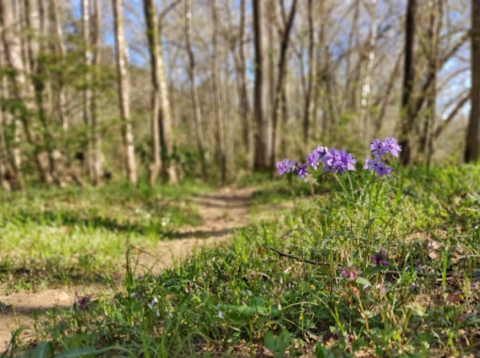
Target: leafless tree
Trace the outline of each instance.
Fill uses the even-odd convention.
[[[465,152],[464,156],[466,162],[478,162],[480,155],[480,3],[476,0],[472,0],[471,3],[471,82],[471,89],[470,93],[471,97],[471,109],[466,138]]]
[[[127,50],[123,24],[122,0],[113,0],[114,23],[116,52],[116,59],[118,86],[118,90],[120,113],[122,124],[122,133],[125,161],[125,168],[129,182],[133,184],[137,183],[137,173],[134,146],[134,140],[132,130],[130,111],[130,90],[128,70],[128,54]]]

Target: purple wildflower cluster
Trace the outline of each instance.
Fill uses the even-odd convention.
[[[375,254],[372,254],[371,257],[372,263],[379,266],[386,266],[390,264],[389,260],[388,262],[387,259],[387,252],[385,249],[381,248],[379,252]]]
[[[375,157],[374,159],[368,158],[365,161],[365,165],[363,169],[373,171],[381,177],[388,176],[392,169],[391,167],[387,167],[381,160],[382,156],[389,153],[396,157],[397,157],[401,151],[401,146],[398,145],[396,139],[392,137],[387,137],[386,139],[379,141],[381,140],[376,139],[370,143],[370,148],[372,153]]]
[[[92,296],[90,295],[88,296],[81,296],[77,297],[77,303],[80,309],[82,310],[86,310],[88,309],[88,305],[92,300]]]
[[[308,166],[316,170],[323,165],[323,171],[326,172],[330,171],[333,173],[343,173],[348,170],[355,170],[355,165],[356,161],[353,157],[351,153],[347,153],[343,150],[338,150],[334,148],[329,149],[325,147],[317,146],[313,152],[307,155],[307,164],[296,163],[292,160],[285,159],[276,163],[279,175],[283,175],[285,173],[295,172],[301,178],[308,176]]]
[[[277,162],[276,165],[278,170],[278,174],[281,175],[282,175],[285,173],[290,173],[290,172],[295,170],[295,162],[292,160],[285,159],[280,162]]]

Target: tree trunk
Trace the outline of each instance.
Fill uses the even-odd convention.
[[[430,14],[430,22],[428,32],[429,47],[428,48],[428,69],[429,75],[433,77],[428,93],[428,110],[421,129],[421,134],[419,144],[419,149],[421,154],[424,154],[424,160],[428,167],[431,163],[431,159],[433,152],[433,146],[436,121],[437,84],[437,75],[439,64],[439,48],[438,43],[440,39],[441,31],[441,21],[443,14],[442,0],[429,0]],[[435,2],[439,2],[437,6],[435,6]]]
[[[155,4],[153,0],[143,0],[146,25],[147,37],[149,46],[151,69],[152,90],[153,89],[151,101],[152,113],[151,123],[152,139],[152,154],[151,163],[149,167],[149,184],[152,189],[155,185],[161,168],[160,143],[160,128],[159,124],[160,114],[160,94],[158,62],[159,60],[159,46],[160,42],[158,34],[158,24],[156,14]]]
[[[377,18],[376,14],[377,10],[377,0],[370,0],[371,4],[364,3],[370,15],[370,23],[368,45],[366,69],[361,93],[361,101],[360,124],[363,125],[363,138],[369,138],[370,130],[370,113],[371,107],[370,103],[371,93],[371,79],[375,57],[375,52],[377,32]]]
[[[255,156],[254,167],[258,170],[268,170],[270,164],[271,152],[271,125],[267,109],[267,104],[269,100],[269,93],[266,81],[268,73],[267,68],[267,64],[265,58],[266,51],[265,26],[265,16],[264,12],[265,6],[265,0],[253,0],[252,4],[253,12],[254,39],[255,55],[255,61],[254,65],[255,69],[254,98],[254,115],[257,128],[255,150]]]
[[[91,140],[91,129],[92,117],[91,113],[92,103],[91,80],[91,76],[90,72],[92,67],[92,59],[90,33],[90,5],[89,7],[90,0],[81,0],[82,20],[83,54],[83,61],[85,68],[84,80],[85,82],[82,95],[83,103],[83,117],[85,128],[84,146],[85,160],[84,162],[87,166],[87,172],[90,178],[92,178],[93,166]]]
[[[168,176],[169,182],[174,185],[177,181],[177,174],[174,165],[168,157],[172,154],[173,148],[173,138],[171,132],[172,122],[172,118],[168,96],[168,89],[165,74],[161,43],[161,27],[162,15],[157,18],[154,0],[144,0],[144,8],[147,30],[147,36],[149,47],[151,66],[152,85],[153,89],[152,98],[152,117],[151,121],[152,139],[152,162],[149,169],[149,182],[152,187],[156,181],[158,174],[161,169],[164,176]],[[166,156],[162,167],[161,152],[165,152]],[[172,8],[164,10],[167,11],[171,10]]]
[[[347,109],[351,110],[352,112],[356,112],[357,100],[357,91],[358,85],[355,79],[352,79],[352,55],[355,49],[353,45],[354,43],[355,33],[358,31],[357,28],[360,12],[360,0],[354,0],[354,12],[353,16],[350,30],[348,38],[348,52],[346,56],[346,87],[345,85],[346,100],[345,101]]]
[[[218,59],[218,18],[216,0],[211,0],[212,22],[213,29],[212,34],[212,51],[211,55],[212,65],[212,79],[213,85],[214,107],[214,111],[216,126],[216,136],[217,156],[219,160],[220,167],[221,181],[222,185],[225,184],[227,177],[225,135],[225,128],[224,124],[225,118],[223,105],[223,101],[221,99],[220,78]]]
[[[414,125],[412,117],[413,96],[415,87],[415,55],[414,51],[415,47],[416,18],[417,0],[408,0],[405,25],[405,47],[404,70],[401,110],[400,116],[401,120],[401,128],[399,144],[402,146],[402,151],[400,157],[402,164],[406,165],[410,163],[411,157],[411,146],[410,137],[413,125]]]
[[[56,47],[60,58],[60,62],[63,66],[65,61],[66,51],[65,44],[63,38],[63,31],[61,23],[61,18],[59,13],[59,9],[58,5],[57,0],[50,0],[50,16],[51,20],[52,32],[56,40],[57,45]],[[57,91],[57,100],[58,112],[60,123],[64,131],[68,131],[69,126],[69,122],[67,112],[67,108],[65,91],[63,77],[62,75],[59,75],[57,81],[58,90]]]
[[[309,151],[309,144],[311,136],[311,129],[314,106],[314,96],[315,92],[316,76],[315,69],[316,71],[315,56],[315,12],[313,6],[313,0],[308,0],[308,6],[307,10],[308,22],[309,46],[308,47],[308,72],[307,85],[305,97],[304,114],[304,140],[305,152]]]
[[[192,16],[191,7],[191,0],[185,0],[185,37],[189,61],[189,67],[188,71],[190,82],[190,86],[192,101],[194,116],[194,121],[196,137],[200,158],[202,174],[205,179],[206,177],[206,173],[205,152],[202,128],[202,117],[196,84],[195,85],[196,71],[196,67],[195,58],[191,41],[191,20]]]
[[[19,148],[21,132],[21,123],[17,119],[13,119],[11,115],[8,111],[4,111],[1,107],[1,99],[9,99],[8,82],[6,76],[0,76],[0,137],[0,148],[1,152],[0,154],[3,167],[1,176],[2,180],[6,180],[9,184],[3,184],[5,190],[12,188],[24,189],[22,174],[20,168],[20,152]],[[10,149],[5,139],[5,125],[11,126],[13,123],[13,140],[10,141]],[[0,68],[5,66],[5,59],[3,51],[3,46],[1,46],[1,37],[0,39]]]
[[[246,0],[241,0],[241,4],[239,36],[239,54],[240,72],[239,76],[240,82],[240,112],[244,122],[243,134],[247,157],[247,170],[250,171],[253,169],[254,157],[254,134],[250,108],[247,84],[246,48]]]
[[[472,0],[471,5],[471,84],[471,108],[469,122],[467,130],[465,150],[464,157],[466,162],[478,162],[480,154],[480,2],[477,0]]]
[[[90,178],[93,185],[100,185],[102,178],[102,165],[103,160],[101,134],[98,126],[99,118],[98,91],[92,85],[91,100],[91,171],[91,176]],[[93,39],[92,43],[93,57],[93,69],[94,83],[96,83],[100,80],[101,64],[102,37],[101,26],[100,0],[92,0],[93,4],[92,8],[93,18]]]
[[[43,159],[40,147],[32,131],[30,119],[32,115],[36,114],[36,109],[34,103],[31,99],[34,98],[34,90],[32,85],[25,75],[25,66],[22,55],[22,44],[15,25],[16,25],[11,6],[10,0],[0,0],[0,19],[4,30],[2,35],[3,41],[4,51],[8,65],[15,73],[12,78],[13,88],[12,92],[18,102],[21,103],[21,108],[17,110],[20,118],[22,122],[27,142],[34,148],[34,160],[40,174],[41,180],[45,182],[51,182],[50,174],[47,167],[43,165]]]
[[[281,43],[280,54],[278,66],[278,72],[277,85],[275,93],[275,98],[272,112],[273,116],[272,126],[273,130],[272,143],[272,153],[270,163],[270,167],[272,170],[272,176],[274,173],[277,149],[277,135],[278,119],[280,116],[280,106],[283,90],[284,92],[284,87],[286,68],[288,60],[287,55],[290,38],[290,33],[293,26],[293,23],[296,12],[297,0],[293,0],[287,22],[283,31],[283,37]]]
[[[130,120],[130,88],[128,70],[128,55],[125,38],[123,24],[122,0],[113,0],[114,25],[116,52],[116,61],[118,85],[118,92],[120,111],[120,115],[122,123],[122,133],[125,167],[128,181],[134,185],[137,181],[137,173],[134,146],[134,140]]]

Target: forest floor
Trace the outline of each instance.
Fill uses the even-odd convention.
[[[171,357],[303,357],[480,357],[480,166],[396,168],[387,181],[366,170],[337,176],[323,172],[314,186],[292,177],[282,180],[254,179],[237,184],[256,188],[217,190],[194,181],[155,188],[118,186],[52,191],[41,188],[0,198],[0,343],[10,340],[10,330],[26,326],[12,341],[4,357],[78,357],[82,356]],[[81,305],[74,301],[82,296]]]
[[[254,189],[235,189],[226,188],[213,193],[194,195],[186,200],[196,206],[201,217],[203,224],[196,226],[187,226],[179,227],[174,233],[171,240],[158,242],[154,248],[143,248],[138,245],[132,245],[132,265],[137,275],[147,271],[153,274],[158,274],[166,267],[170,267],[181,262],[192,253],[205,248],[217,247],[224,243],[235,230],[249,225],[251,217],[250,197]],[[102,283],[88,283],[81,285],[74,285],[51,287],[44,289],[13,292],[7,295],[0,294],[0,304],[6,305],[0,311],[0,353],[4,350],[5,345],[10,341],[12,332],[20,327],[26,328],[22,333],[22,340],[27,339],[34,336],[32,329],[35,315],[44,313],[48,310],[57,307],[71,307],[74,303],[77,296],[108,294],[112,292],[112,288]],[[119,273],[114,280],[118,286],[123,277]],[[125,261],[119,271],[124,272]]]

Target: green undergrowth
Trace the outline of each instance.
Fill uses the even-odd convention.
[[[480,166],[451,167],[429,169],[419,168],[397,170],[391,179],[380,181],[368,172],[358,172],[336,177],[323,174],[312,198],[300,201],[292,210],[280,214],[275,222],[259,224],[238,231],[231,244],[225,247],[200,253],[178,267],[164,271],[160,276],[135,277],[128,271],[123,285],[113,297],[96,296],[87,305],[76,305],[70,310],[52,310],[36,327],[37,344],[26,348],[13,340],[7,355],[12,357],[24,350],[23,357],[36,352],[46,352],[43,356],[74,357],[87,353],[91,356],[119,357],[200,357],[261,356],[268,350],[275,357],[303,355],[317,357],[436,357],[480,354],[480,303]],[[287,180],[274,185],[274,190],[292,190]],[[267,199],[271,194],[271,186],[256,194]],[[389,262],[385,266],[372,261],[372,255]]]
[[[102,280],[98,273],[118,272],[117,262],[123,259],[128,244],[136,245],[147,248],[160,240],[168,240],[174,237],[174,230],[181,226],[201,224],[201,218],[196,207],[185,199],[192,195],[210,191],[208,187],[187,182],[176,186],[165,185],[152,190],[142,184],[135,188],[123,183],[116,183],[98,188],[34,189],[23,192],[3,193],[0,199],[0,285],[4,291],[30,289],[40,285],[48,285],[53,283],[70,284],[85,280]]]

